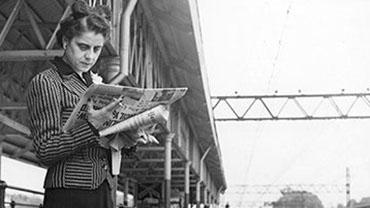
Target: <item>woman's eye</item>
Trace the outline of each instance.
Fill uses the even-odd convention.
[[[79,48],[84,51],[89,49],[89,47],[85,45],[79,45]]]
[[[94,47],[94,52],[96,52],[100,51],[102,47],[98,46],[100,47]]]

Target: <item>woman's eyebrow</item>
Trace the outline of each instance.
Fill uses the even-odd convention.
[[[105,45],[92,45],[82,42],[77,42],[78,45],[86,46],[91,47],[95,47],[93,48],[98,47],[102,47]]]
[[[85,46],[90,47],[92,46],[86,43],[81,42],[77,42],[77,45],[81,46]]]

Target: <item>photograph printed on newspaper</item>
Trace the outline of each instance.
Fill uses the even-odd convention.
[[[113,119],[105,121],[103,125],[98,130],[104,129],[129,118],[159,105],[167,105],[174,102],[186,94],[187,88],[140,88],[124,86],[104,84],[92,84],[83,95],[63,127],[63,131],[68,131],[73,128],[75,128],[86,122],[86,114],[89,102],[93,102],[94,109],[99,109],[107,105],[116,99],[122,98],[121,104],[113,111]]]

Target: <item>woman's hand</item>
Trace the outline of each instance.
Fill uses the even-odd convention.
[[[115,100],[109,104],[102,108],[98,110],[95,110],[93,107],[93,103],[91,102],[88,103],[87,118],[88,122],[89,122],[97,129],[98,129],[102,126],[105,121],[112,119],[113,114],[112,113],[113,110],[116,109],[122,100],[121,98],[116,100]]]

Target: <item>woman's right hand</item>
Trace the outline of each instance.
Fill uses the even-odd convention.
[[[91,102],[88,103],[87,118],[88,122],[89,122],[97,129],[98,129],[102,126],[105,121],[112,119],[113,116],[112,111],[117,108],[118,104],[119,105],[122,100],[121,98],[111,102],[111,103],[100,109],[96,110],[93,107],[93,103]]]

